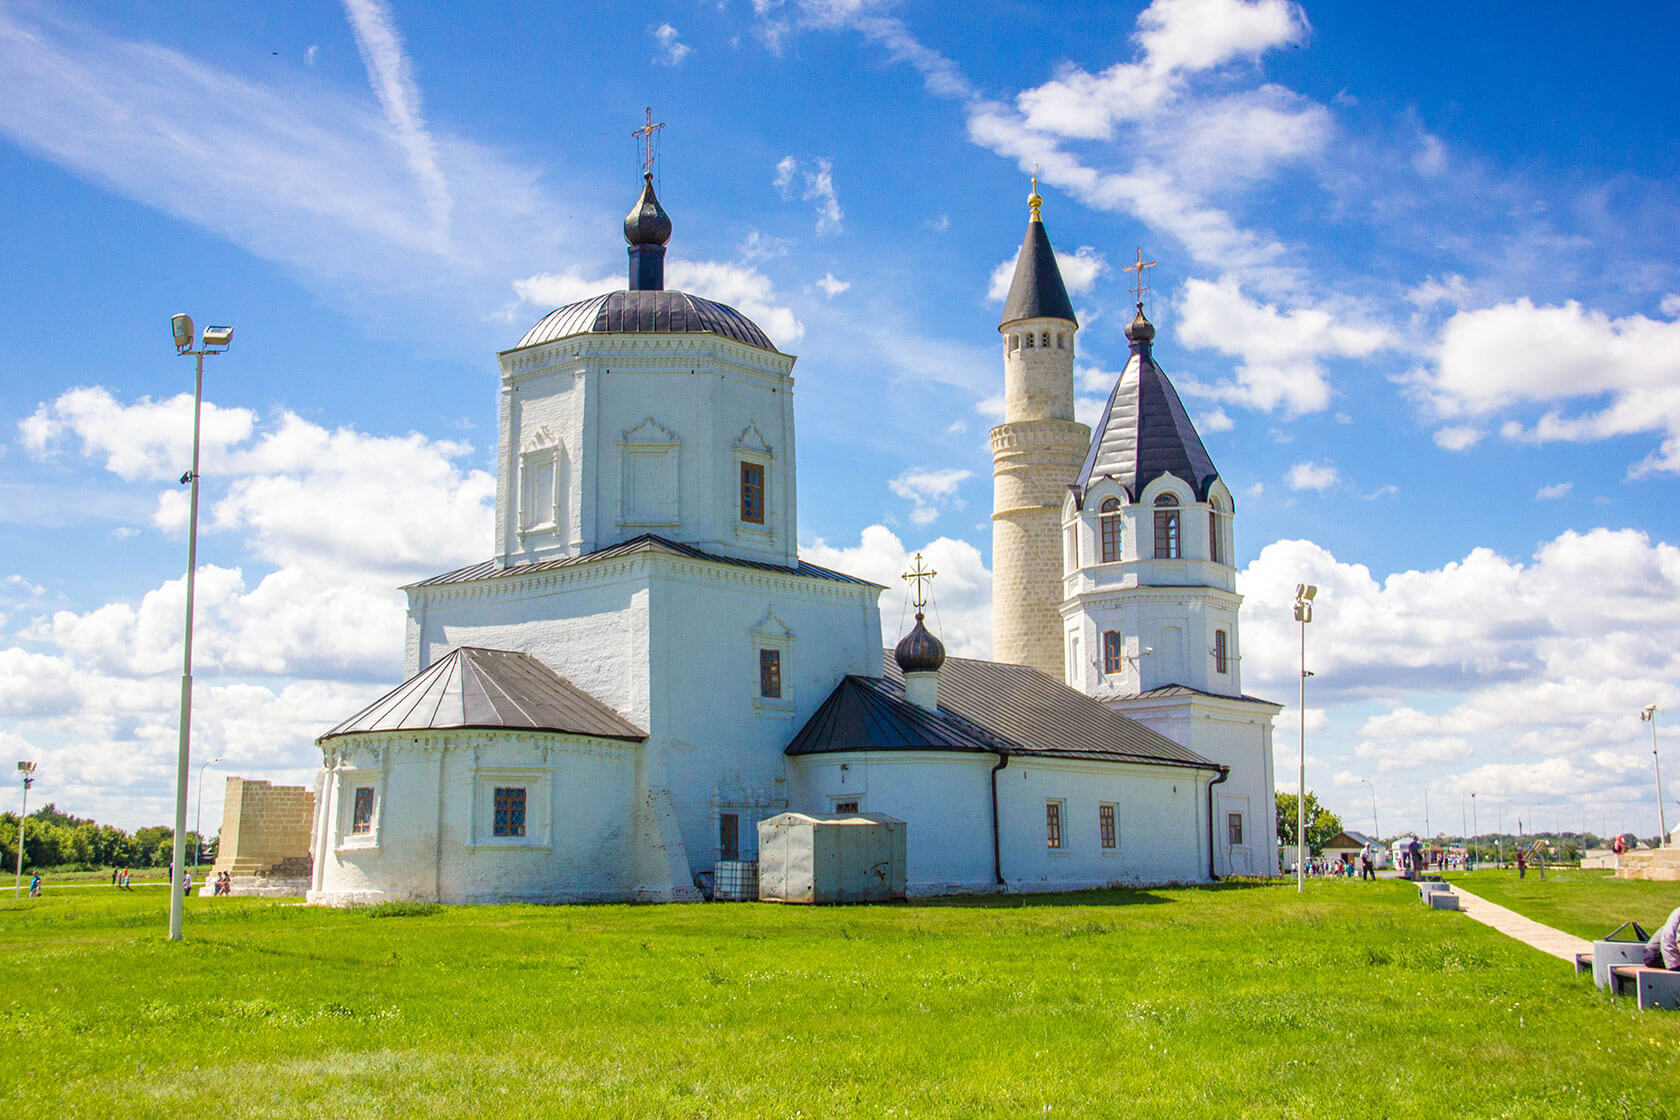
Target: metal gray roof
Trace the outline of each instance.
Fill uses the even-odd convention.
[[[623,718],[618,712],[575,686],[529,654],[462,646],[320,737],[317,741],[354,733],[462,728],[519,729],[560,732],[626,740],[644,740],[647,734]]]
[[[1159,686],[1137,693],[1115,698],[1125,700],[1194,695],[1199,695],[1225,699],[1239,699],[1243,701],[1280,707],[1278,703],[1248,694],[1234,695],[1209,691],[1182,684],[1173,683]]]
[[[644,534],[624,542],[608,546],[584,555],[506,566],[488,560],[434,576],[406,586],[417,587],[463,583],[483,579],[510,578],[642,553],[658,553],[753,569],[880,588],[879,584],[801,561],[793,567],[718,555],[652,534]]]
[[[617,291],[554,309],[530,329],[512,349],[523,348],[574,335],[596,333],[712,333],[770,351],[777,349],[768,337],[754,322],[732,307],[673,289]]]
[[[848,676],[787,746],[789,755],[871,750],[953,750],[1214,768],[1215,764],[1170,739],[1030,667],[962,658],[947,658],[939,672],[939,711],[933,714],[904,699],[902,678],[889,650],[882,661],[887,674],[881,678]]]
[[[1132,344],[1132,355],[1111,393],[1076,482],[1074,490],[1080,501],[1093,482],[1105,477],[1117,480],[1134,503],[1151,481],[1168,473],[1184,481],[1204,502],[1218,472],[1168,378],[1154,362],[1148,340]]]
[[[1000,324],[1004,325],[1016,320],[1032,318],[1054,318],[1077,322],[1055,255],[1041,220],[1031,219],[1019,253]]]

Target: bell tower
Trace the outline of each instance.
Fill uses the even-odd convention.
[[[994,466],[993,555],[993,660],[1034,667],[1060,680],[1064,674],[1060,605],[1063,599],[1061,528],[1063,497],[1077,475],[1091,435],[1088,427],[1074,420],[1073,360],[1077,321],[1042,220],[1035,176],[1029,201],[1030,216],[999,327],[1004,343],[1005,419],[989,433]]]

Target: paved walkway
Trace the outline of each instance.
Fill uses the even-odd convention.
[[[1574,965],[1576,953],[1591,951],[1592,946],[1590,942],[1529,919],[1509,909],[1490,902],[1471,893],[1458,883],[1453,883],[1452,888],[1459,897],[1461,910],[1471,918],[1542,951]]]

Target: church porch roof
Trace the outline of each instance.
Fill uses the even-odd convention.
[[[1031,667],[963,658],[947,658],[939,671],[939,710],[932,713],[904,699],[903,680],[890,650],[885,652],[883,677],[848,676],[793,739],[785,752],[794,755],[872,750],[944,750],[1168,765],[1213,769],[1217,764]]]
[[[558,732],[634,741],[645,740],[647,734],[625,719],[617,711],[582,690],[527,653],[462,646],[324,734],[316,742],[340,736],[371,732],[475,728]]]
[[[605,547],[586,554],[514,565],[500,565],[494,560],[488,560],[430,577],[404,587],[408,588],[447,585],[499,578],[508,578],[582,565],[598,561],[645,553],[656,553],[785,574],[879,588],[880,584],[801,561],[793,567],[720,555],[653,534],[644,534],[627,541]]]

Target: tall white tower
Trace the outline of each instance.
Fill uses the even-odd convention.
[[[1242,693],[1238,595],[1233,560],[1234,503],[1170,381],[1153,360],[1154,326],[1144,317],[1141,302],[1126,334],[1132,351],[1063,505],[1063,556],[1066,598],[1061,605],[1067,683],[1230,769],[1229,778],[1215,787],[1216,861],[1222,874],[1276,873],[1271,722],[1282,706]]]
[[[1059,605],[1063,598],[1060,545],[1062,499],[1076,475],[1090,435],[1090,428],[1074,420],[1073,360],[1077,321],[1043,224],[1035,178],[1028,224],[999,328],[1004,340],[1005,420],[989,433],[994,463],[993,560],[993,659],[1029,665],[1059,679],[1064,673]]]

